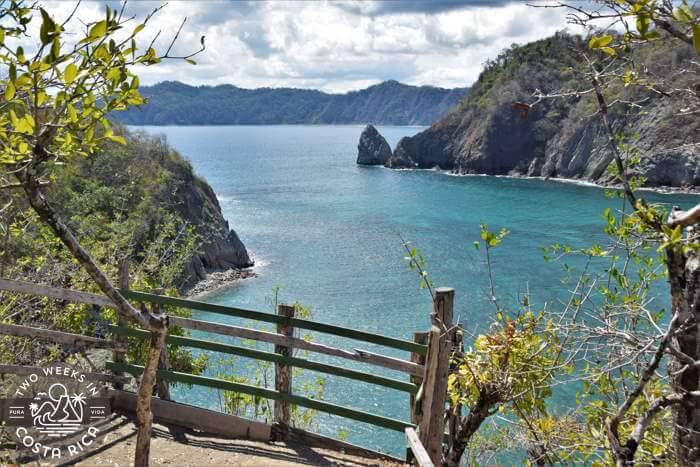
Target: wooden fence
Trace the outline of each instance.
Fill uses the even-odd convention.
[[[288,439],[313,440],[327,448],[329,443],[350,451],[371,451],[291,428],[291,404],[405,433],[408,445],[407,460],[422,466],[441,465],[445,426],[445,400],[450,353],[455,341],[455,329],[452,323],[453,289],[436,288],[431,317],[432,326],[429,332],[416,333],[411,341],[294,317],[294,307],[279,305],[275,314],[165,296],[160,293],[149,293],[127,290],[127,280],[121,280],[121,293],[128,299],[163,309],[177,307],[208,312],[219,315],[275,324],[277,332],[268,332],[250,328],[193,319],[170,316],[168,325],[225,336],[249,339],[274,344],[274,352],[266,351],[203,339],[170,335],[165,339],[167,344],[243,357],[275,363],[275,389],[233,382],[228,380],[173,371],[165,358],[159,364],[157,389],[160,400],[171,401],[169,383],[184,383],[251,395],[274,401],[274,422],[270,431],[272,440]],[[292,371],[294,367],[377,385],[411,395],[406,420],[384,416],[295,394],[292,389]],[[148,339],[149,332],[119,322],[108,326],[113,339],[105,339],[10,324],[0,324],[0,334],[22,337],[39,338],[67,345],[114,349],[114,359],[106,364],[111,373],[92,376],[111,382],[116,389],[122,389],[126,374],[137,377],[143,372],[143,366],[126,362],[126,338]],[[0,279],[0,290],[36,295],[62,300],[110,307],[112,302],[101,295]],[[409,352],[409,359],[400,359],[357,348],[350,350],[308,341],[294,336],[295,328],[312,331]],[[293,349],[337,357],[407,374],[405,380],[294,356]],[[21,367],[0,364],[0,373],[17,373],[28,370]],[[192,417],[193,412],[182,409],[183,417]],[[192,420],[180,420],[186,426],[194,426]],[[236,423],[247,423],[236,417]]]

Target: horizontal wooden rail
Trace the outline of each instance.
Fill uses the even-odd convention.
[[[87,336],[40,328],[11,324],[0,323],[0,335],[5,335],[17,337],[38,338],[45,339],[59,343],[86,347],[109,348],[113,348],[113,342],[108,340]]]
[[[413,375],[422,377],[425,371],[424,366],[396,358],[379,355],[363,350],[357,349],[353,352],[338,348],[274,333],[236,326],[171,316],[169,320],[171,325],[179,326],[186,329],[215,333],[229,336],[266,342],[281,345],[291,346],[295,348],[369,364]]]
[[[295,327],[377,344],[389,347],[425,355],[427,351],[427,346],[413,342],[333,325],[294,318],[286,318],[279,315],[212,304],[127,290],[120,290],[125,297],[141,301],[186,308],[274,323],[287,322]],[[56,299],[105,306],[114,307],[113,303],[107,297],[97,294],[34,284],[27,282],[0,279],[0,290],[50,297]]]
[[[203,311],[207,311],[223,315],[274,323],[285,323],[297,328],[309,330],[372,343],[388,347],[417,353],[423,355],[427,353],[427,346],[413,342],[343,327],[296,318],[288,318],[280,315],[208,303],[127,290],[119,290],[125,297],[135,300],[163,305],[167,305]]]
[[[68,289],[54,287],[20,281],[16,281],[4,279],[0,279],[0,290],[4,290],[32,295],[44,296],[56,299],[91,304],[102,306],[114,306],[110,299],[102,295],[86,292],[75,291]]]
[[[43,374],[44,367],[14,365],[0,364],[0,375],[9,374],[20,376],[28,376],[32,374]],[[129,383],[129,378],[102,373],[85,373],[86,379],[90,381],[99,381],[125,383]],[[55,374],[53,377],[61,379],[71,379],[70,376]]]
[[[167,343],[171,344],[223,353],[284,364],[296,367],[361,381],[410,393],[416,393],[418,389],[417,385],[404,381],[374,375],[358,371],[307,360],[295,357],[287,357],[279,354],[201,339],[169,335],[166,339]],[[150,337],[150,332],[122,326],[109,326],[110,332],[119,335],[146,339]]]
[[[256,396],[273,400],[284,400],[293,404],[354,420],[389,429],[396,431],[403,432],[406,427],[414,427],[411,423],[377,415],[346,407],[297,395],[281,393],[270,389],[227,381],[220,379],[164,370],[158,370],[158,376],[168,381],[203,386]],[[143,371],[143,366],[121,363],[107,362],[107,368],[113,371],[128,373],[138,377]]]

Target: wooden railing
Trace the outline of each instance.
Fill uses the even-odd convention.
[[[453,289],[436,289],[431,317],[433,325],[429,333],[416,333],[412,341],[294,317],[294,307],[280,305],[274,314],[124,289],[119,290],[128,299],[164,308],[178,307],[277,325],[276,333],[232,325],[173,316],[169,317],[169,324],[191,330],[272,343],[275,351],[271,352],[199,338],[168,335],[166,344],[244,357],[275,363],[275,389],[233,382],[228,380],[173,371],[162,360],[157,373],[159,397],[166,401],[170,399],[169,383],[191,384],[256,396],[274,401],[274,422],[271,432],[274,439],[285,439],[293,432],[298,438],[300,431],[291,428],[290,409],[291,404],[405,433],[409,444],[407,455],[420,465],[427,465],[426,458],[438,465],[441,461],[444,432],[444,409],[450,349],[454,342],[452,319]],[[295,394],[292,389],[292,366],[371,384],[410,394],[411,408],[406,421]],[[113,360],[106,365],[112,373],[110,381],[120,390],[126,374],[137,377],[144,371],[141,365],[126,362],[125,338],[148,339],[149,332],[122,323],[108,325],[111,340],[10,324],[0,324],[0,334],[47,339],[58,343],[115,349]],[[100,295],[0,279],[0,290],[24,293],[101,306],[111,306],[111,301]],[[348,350],[294,337],[294,329],[302,329],[382,346],[410,353],[410,358],[405,360],[356,348]],[[409,379],[404,380],[294,356],[293,349],[343,358],[407,374]],[[0,365],[0,372],[17,373],[17,368]],[[127,285],[128,281],[122,280],[120,285]]]

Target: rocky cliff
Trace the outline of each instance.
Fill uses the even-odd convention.
[[[143,268],[162,269],[163,275],[151,270],[153,277],[167,277],[168,283],[185,291],[211,272],[251,266],[252,261],[244,245],[223,216],[217,197],[211,187],[195,173],[190,163],[168,145],[164,137],[154,137],[142,132],[129,132],[121,127],[118,131],[126,137],[126,144],[108,143],[92,157],[77,160],[75,164],[63,167],[58,182],[50,188],[49,196],[96,258],[111,268],[116,260],[126,256],[134,264],[141,264]],[[157,265],[152,262],[158,257]]]
[[[367,125],[361,134],[358,146],[358,151],[357,164],[364,165],[383,165],[391,158],[392,154],[391,148],[385,138],[377,131],[375,127],[371,125]]]
[[[269,88],[247,89],[229,85],[195,87],[178,82],[165,82],[141,88],[140,92],[148,99],[148,105],[114,113],[113,118],[130,125],[222,125],[245,124],[340,124],[365,123],[403,125],[428,125],[444,115],[465,96],[467,88],[446,89],[429,86],[412,86],[393,81],[387,81],[362,90],[339,94],[330,94],[315,90],[284,88]]]
[[[608,170],[612,157],[599,117],[594,116],[598,106],[591,92],[568,99],[542,100],[526,114],[513,106],[517,102],[533,102],[532,94],[538,89],[547,92],[589,88],[588,83],[581,81],[581,64],[579,52],[587,46],[582,39],[561,33],[553,37],[522,46],[514,46],[489,63],[468,95],[453,111],[419,134],[400,140],[391,157],[385,164],[389,167],[441,168],[464,174],[518,175],[583,179],[603,184],[614,181]],[[690,97],[669,97],[660,93],[644,101],[628,127],[623,127],[624,105],[611,107],[613,126],[628,136],[628,141],[634,143],[640,160],[635,170],[646,178],[646,186],[700,186],[700,118],[684,111]],[[693,49],[676,44],[672,47],[658,43],[646,47],[636,55],[656,76],[672,77],[671,86],[692,88],[692,76],[673,73],[694,57]],[[636,98],[632,90],[621,86],[608,89],[608,100]]]
[[[183,273],[185,287],[189,287],[199,280],[204,279],[209,272],[226,270],[233,268],[245,268],[254,265],[242,241],[223,216],[219,202],[213,190],[209,184],[195,174],[189,164],[179,164],[172,167],[174,179],[178,181],[174,196],[175,200],[174,207],[183,219],[190,224],[200,240],[198,250],[187,264]]]

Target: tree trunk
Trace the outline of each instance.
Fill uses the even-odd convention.
[[[446,462],[449,467],[459,467],[462,456],[472,437],[478,430],[483,422],[489,417],[491,409],[500,401],[497,392],[487,386],[480,388],[480,395],[475,405],[469,408],[469,413],[462,420],[456,436],[450,441],[450,449],[447,456]]]
[[[164,329],[160,331],[152,331],[149,350],[147,360],[139,387],[137,401],[137,419],[136,424],[138,429],[134,463],[134,467],[147,467],[149,464],[150,444],[152,424],[152,415],[150,409],[151,399],[161,352],[163,351],[167,333]]]
[[[694,250],[683,252],[681,246],[676,245],[666,249],[667,263],[671,293],[673,314],[678,316],[679,330],[672,339],[672,345],[695,361],[700,360],[700,335],[698,331],[700,320],[700,258]],[[700,398],[686,398],[680,403],[674,405],[674,449],[678,465],[697,465],[700,461]],[[678,394],[685,394],[700,389],[700,370],[692,365],[686,367],[686,363],[674,357],[669,361],[669,379],[673,391]]]
[[[150,445],[150,400],[161,348],[167,331],[167,318],[164,314],[157,316],[147,312],[143,312],[133,307],[118,291],[75,237],[50,204],[41,191],[39,182],[35,179],[30,167],[16,172],[15,175],[22,185],[31,206],[43,222],[51,228],[55,235],[65,246],[106,296],[114,303],[119,315],[152,332],[152,341],[147,364],[139,390],[139,396],[137,402],[137,416],[138,434],[135,465],[140,466],[148,465],[148,453]]]

